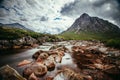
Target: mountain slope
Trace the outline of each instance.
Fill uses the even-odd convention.
[[[31,30],[18,23],[6,24],[4,24],[0,23],[0,26],[5,27],[18,28],[26,30]]]
[[[85,13],[83,14],[77,19],[76,20],[73,24],[67,31],[74,31],[78,33],[82,31],[87,32],[85,31],[96,32],[102,32],[102,33],[110,31],[113,32],[119,32],[120,30],[120,28],[119,28],[115,25],[105,20],[101,19],[97,17],[91,17],[87,14]]]
[[[120,28],[113,24],[105,20],[101,19],[97,17],[92,17],[85,13],[83,14],[77,19],[75,21],[71,26],[71,27],[67,29],[67,30],[62,33],[62,36],[66,36],[66,35],[68,36],[70,32],[71,36],[72,34],[74,38],[76,35],[78,39],[106,39],[104,38],[108,39],[115,38],[120,38]]]
[[[12,26],[11,27],[5,26],[0,26],[0,40],[16,40],[16,39],[28,36],[32,36],[31,37],[36,39],[41,38],[41,39],[44,38],[43,40],[46,39],[48,41],[52,41],[54,38],[55,40],[58,39],[56,36],[48,34],[38,33],[30,30],[22,29]]]

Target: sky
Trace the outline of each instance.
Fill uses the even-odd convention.
[[[78,17],[84,13],[86,13],[90,15],[91,16],[96,16],[102,18],[119,26],[120,26],[120,0],[0,0],[0,23],[6,24],[19,23],[30,29],[31,29],[37,32],[49,33],[53,34],[57,34],[69,28]]]

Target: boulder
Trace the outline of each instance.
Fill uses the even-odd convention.
[[[56,55],[50,55],[55,59],[53,60],[57,63],[60,63],[62,60],[62,56]]]
[[[50,77],[50,76],[45,79],[46,80],[53,80],[53,77]]]
[[[54,78],[53,80],[83,80],[83,76],[75,72],[71,69],[67,68],[64,68],[59,72],[58,73]],[[87,78],[86,80],[88,80]]]
[[[32,62],[28,60],[24,60],[20,62],[19,61],[18,66],[23,66],[31,63]]]
[[[56,69],[55,68],[55,62],[53,56],[49,56],[44,62],[44,63],[47,67],[49,71]]]
[[[18,39],[12,40],[0,40],[0,44],[2,47],[0,48],[5,48],[5,49],[9,48],[7,49],[13,48],[13,49],[17,47],[18,48],[26,48],[23,46],[30,46],[31,48],[34,44],[38,43],[36,42],[38,41],[30,36],[26,36]],[[28,47],[28,48],[29,48],[30,47]]]
[[[65,52],[69,50],[63,45],[54,45],[56,46],[52,46],[50,49],[50,50],[54,50],[63,51]]]
[[[25,68],[23,72],[23,76],[27,78],[29,78],[29,76],[33,73],[36,75],[34,76],[40,77],[46,74],[47,72],[47,67],[45,65],[37,63],[35,63]]]
[[[41,53],[38,57],[36,61],[42,63],[43,63],[45,59],[47,59],[49,55],[47,54],[49,53],[43,53],[45,52]]]
[[[36,60],[39,56],[40,54],[44,52],[45,51],[40,50],[36,52],[32,55],[32,58]]]
[[[0,70],[0,74],[1,78],[0,79],[3,80],[27,80],[25,78],[20,75],[17,71],[8,65],[1,67]]]
[[[33,72],[29,77],[28,80],[39,80],[35,75]]]

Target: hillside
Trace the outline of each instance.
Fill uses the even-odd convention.
[[[21,38],[26,36],[30,36],[34,38],[36,38],[48,36],[50,38],[54,38],[52,39],[56,38],[54,35],[46,34],[34,32],[30,30],[22,29],[14,27],[0,26],[0,40],[11,40]]]
[[[0,27],[0,50],[6,49],[10,49],[13,48],[11,49],[18,48],[30,48],[35,46],[36,45],[40,45],[45,42],[52,42],[59,41],[60,39],[54,35],[40,33],[34,32],[30,30],[27,30],[13,27],[1,26]]]
[[[75,21],[71,26],[70,28],[69,28],[60,35],[67,37],[69,34],[74,35],[74,36],[68,38],[74,39],[75,36],[75,39],[98,39],[98,40],[102,39],[100,40],[105,39],[109,39],[116,38],[120,37],[120,28],[117,26],[107,21],[97,17],[92,17],[85,13],[83,14],[77,19]]]
[[[111,23],[110,22],[97,17],[92,17],[85,13],[83,14],[77,19],[75,21],[71,26],[70,28],[69,28],[65,31],[60,34],[60,37],[64,38],[68,40],[72,39],[73,40],[100,40],[106,42],[108,46],[109,45],[110,46],[115,44],[115,47],[120,47],[120,34],[119,36],[120,32],[120,28],[117,26]]]

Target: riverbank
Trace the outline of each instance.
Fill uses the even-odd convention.
[[[120,76],[120,64],[119,66],[120,61],[119,56],[120,58],[120,50],[115,49],[107,47],[102,43],[98,41],[63,41],[61,42],[56,42],[52,43],[46,42],[48,43],[42,43],[44,44],[39,46],[39,47],[28,50],[19,54],[14,54],[10,56],[4,57],[3,59],[6,60],[6,64],[8,64],[12,67],[16,69],[20,74],[24,73],[24,77],[30,80],[29,78],[33,77],[36,79],[31,79],[34,80],[40,80],[38,79],[45,80],[74,80],[72,79],[77,80],[118,80],[120,79],[119,74]],[[37,76],[35,73],[34,75],[30,72],[29,76],[26,72],[25,74],[27,68],[27,70],[31,69],[35,69],[31,67],[39,66],[38,64],[46,66],[47,64],[47,73],[43,76]],[[52,68],[52,70],[49,71],[49,68]],[[32,63],[30,63],[28,62],[32,61]],[[62,58],[60,57],[61,55],[62,57]],[[32,71],[33,73],[35,72],[33,71]],[[2,59],[0,60],[3,61]],[[49,63],[54,63],[52,64]],[[33,56],[33,60],[32,58]],[[57,60],[57,64],[56,62]],[[19,64],[19,68],[18,66]],[[53,65],[54,64],[56,65]]]

